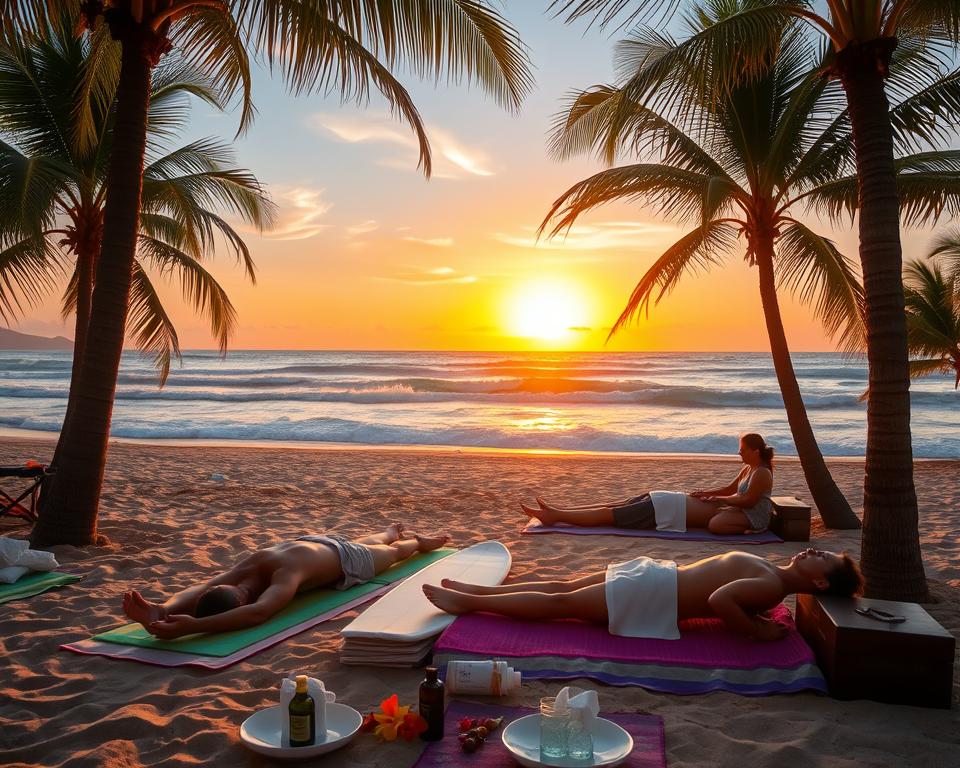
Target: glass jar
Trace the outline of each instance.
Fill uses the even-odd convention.
[[[583,722],[579,717],[570,716],[568,726],[568,755],[570,759],[579,761],[592,762],[593,758],[593,742],[590,730],[584,726]]]
[[[555,710],[556,697],[545,697],[540,700],[540,752],[542,761],[546,758],[552,760],[568,757],[568,746],[569,716],[567,711],[560,713]]]

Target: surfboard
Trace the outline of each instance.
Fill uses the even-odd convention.
[[[419,646],[418,642],[437,635],[453,622],[454,616],[438,609],[428,601],[422,590],[424,583],[437,585],[446,578],[487,586],[501,584],[511,568],[511,556],[509,550],[499,541],[486,541],[463,549],[421,570],[404,581],[372,605],[341,631],[345,641],[344,653],[349,653],[348,646],[353,645],[358,649],[371,644],[352,641],[373,640],[385,641],[388,647],[392,641],[403,647]]]

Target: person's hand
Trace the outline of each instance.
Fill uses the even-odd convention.
[[[173,639],[197,632],[196,626],[197,619],[187,614],[175,614],[167,616],[164,620],[150,623],[147,628],[150,633],[161,639],[168,640]]]
[[[754,620],[755,629],[754,634],[755,639],[762,642],[771,642],[779,640],[785,637],[788,633],[787,627],[780,623],[758,615]]]

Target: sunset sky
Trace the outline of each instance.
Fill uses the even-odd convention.
[[[547,156],[545,136],[567,90],[612,80],[611,50],[615,38],[580,25],[568,26],[544,14],[545,2],[507,2],[505,11],[530,49],[537,84],[517,116],[500,109],[476,87],[426,83],[401,73],[427,124],[433,148],[434,177],[428,182],[417,169],[415,142],[409,127],[392,119],[382,99],[374,97],[366,109],[317,96],[295,99],[286,93],[281,80],[260,72],[253,89],[259,115],[249,134],[235,142],[239,164],[253,170],[268,187],[281,212],[277,229],[262,236],[251,233],[247,238],[258,267],[258,284],[250,287],[224,254],[211,268],[228,291],[241,317],[233,349],[385,349],[768,350],[755,276],[738,255],[710,275],[688,280],[645,318],[604,346],[604,341],[637,280],[657,256],[683,232],[675,224],[628,205],[609,206],[585,217],[567,238],[535,244],[535,231],[553,200],[570,185],[603,167],[591,158],[560,163]],[[832,349],[811,312],[782,297],[790,344],[795,351]],[[172,287],[166,291],[184,349],[214,346],[205,324],[185,308]],[[12,327],[28,333],[72,335],[72,321],[60,322],[56,296]],[[217,115],[197,106],[190,136],[233,137],[237,114]],[[920,255],[930,238],[927,232],[906,239],[906,255]],[[855,255],[855,239],[848,230],[832,233],[845,252]]]

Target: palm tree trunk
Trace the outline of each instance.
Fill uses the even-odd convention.
[[[100,240],[98,236],[93,243],[81,237],[77,251],[77,278],[78,286],[72,369],[67,405],[61,428],[61,436],[65,433],[72,414],[75,410],[76,384],[79,380],[82,357],[86,346],[93,287],[94,267],[96,256],[101,246]],[[55,469],[59,463],[60,441],[59,439],[50,464]],[[42,494],[39,506],[42,511],[46,506],[47,494]]]
[[[868,596],[898,600],[923,601],[928,595],[919,542],[917,497],[914,487],[910,422],[909,373],[899,222],[899,208],[888,100],[884,88],[884,65],[897,41],[883,38],[864,45],[851,44],[837,55],[837,68],[847,97],[856,155],[859,184],[859,223],[860,255],[865,289],[869,389],[861,562]]]
[[[761,298],[774,366],[792,435],[807,485],[819,513],[826,526],[835,529],[858,529],[861,523],[836,484],[824,460],[810,424],[792,363],[783,325],[776,289],[773,261],[773,238],[769,235],[755,252],[758,267]]]
[[[146,140],[146,119],[149,103],[151,63],[148,34],[140,25],[129,23],[123,28],[121,73],[116,96],[116,118],[108,178],[102,250],[98,261],[86,343],[76,383],[76,408],[60,439],[57,471],[47,489],[46,505],[30,538],[37,545],[61,543],[83,545],[97,542],[98,504],[105,466],[117,375],[122,351],[137,233]]]

